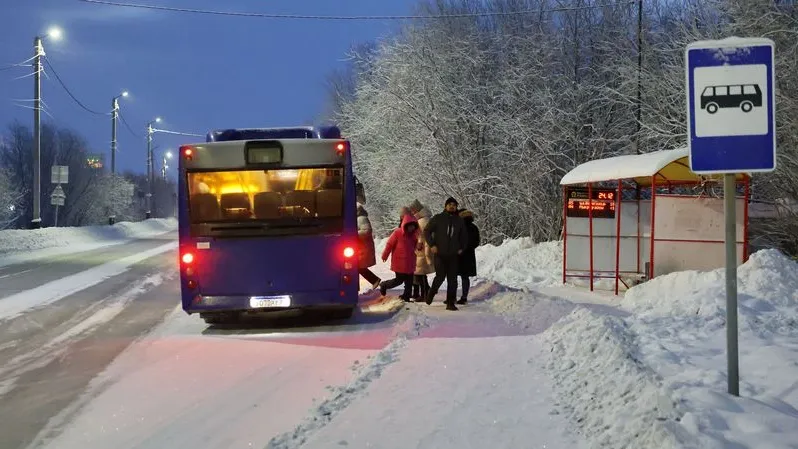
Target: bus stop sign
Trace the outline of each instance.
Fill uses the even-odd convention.
[[[769,38],[733,38],[695,42],[688,45],[686,51],[686,77],[688,117],[688,141],[690,168],[694,173],[703,174],[770,172],[776,169],[775,94],[774,43]]]

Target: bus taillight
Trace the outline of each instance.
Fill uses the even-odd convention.
[[[192,253],[184,253],[181,258],[181,260],[183,263],[188,265],[189,264],[193,263],[194,259],[194,257]]]
[[[346,247],[345,249],[344,247],[343,253],[344,257],[348,259],[353,257],[355,255],[355,251],[354,248],[350,247]]]
[[[192,160],[193,156],[193,149],[189,146],[185,146],[181,147],[181,152],[187,160]]]
[[[344,156],[346,151],[346,144],[343,142],[341,142],[336,145],[336,154],[339,156]]]

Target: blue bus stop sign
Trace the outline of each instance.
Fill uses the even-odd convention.
[[[690,168],[695,173],[704,174],[770,172],[776,169],[774,43],[768,38],[729,38],[721,40],[695,42],[688,45],[686,51],[686,73],[688,117],[688,141]]]

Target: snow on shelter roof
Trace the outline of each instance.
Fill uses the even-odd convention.
[[[657,176],[657,182],[676,184],[701,181],[702,177],[690,171],[688,158],[689,154],[687,147],[678,149],[658,151],[639,155],[626,155],[590,161],[575,167],[562,178],[560,185],[567,185],[582,184],[609,181],[616,181],[620,179],[634,180],[638,185],[650,185],[652,176]],[[740,174],[737,179],[741,179]]]

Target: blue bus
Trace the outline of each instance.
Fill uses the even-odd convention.
[[[356,307],[359,287],[356,211],[356,180],[353,174],[350,146],[336,127],[297,127],[291,128],[235,129],[212,131],[206,136],[206,142],[181,146],[179,160],[179,255],[182,308],[189,314],[198,313],[209,325],[234,321],[243,315],[295,309],[323,310],[330,318],[341,319],[350,317]]]

